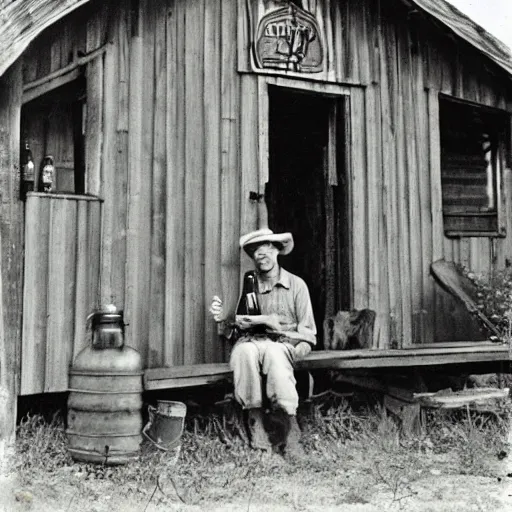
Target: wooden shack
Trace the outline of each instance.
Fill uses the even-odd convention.
[[[67,390],[68,365],[85,343],[85,317],[97,304],[113,302],[125,313],[127,343],[140,351],[148,369],[225,362],[226,350],[206,309],[213,294],[222,296],[228,308],[236,305],[240,276],[249,263],[238,247],[239,235],[262,225],[294,232],[296,249],[282,264],[305,278],[309,285],[318,324],[341,308],[372,308],[377,314],[373,349],[396,349],[438,342],[476,339],[456,304],[433,283],[429,265],[442,257],[481,272],[504,268],[512,262],[512,191],[511,170],[512,59],[508,49],[443,0],[45,0],[0,1],[0,164],[4,359],[13,373],[0,372],[18,396]],[[54,156],[56,172],[55,190],[49,194],[37,190],[20,199],[19,146],[27,139],[37,167],[48,152]]]

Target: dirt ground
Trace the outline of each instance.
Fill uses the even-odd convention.
[[[161,477],[160,488],[153,485],[135,489],[109,480],[90,480],[79,464],[61,468],[58,475],[52,475],[50,484],[43,479],[22,485],[14,474],[0,477],[0,511],[66,511],[112,512],[117,511],[137,512],[166,511],[311,511],[380,512],[384,510],[399,510],[417,512],[473,511],[477,512],[512,511],[512,472],[508,478],[510,462],[488,460],[488,476],[463,475],[449,454],[437,455],[430,454],[417,470],[407,471],[407,477],[394,478],[388,472],[381,479],[359,472],[357,461],[349,460],[346,465],[337,464],[328,471],[316,468],[313,460],[297,471],[288,472],[290,464],[277,455],[262,459],[258,462],[260,466],[254,475],[238,474],[234,464],[217,465],[204,486],[197,491],[184,485],[184,480],[179,478],[180,467],[179,463],[173,468],[174,478]],[[397,470],[403,475],[402,468],[397,464]]]

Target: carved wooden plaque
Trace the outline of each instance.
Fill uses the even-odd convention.
[[[256,67],[263,69],[267,68],[306,73],[317,73],[323,71],[324,54],[321,34],[318,22],[312,14],[291,2],[280,2],[285,6],[266,12],[258,21],[252,45]]]

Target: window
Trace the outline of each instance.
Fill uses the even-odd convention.
[[[444,98],[440,99],[441,175],[444,228],[446,236],[497,236],[504,235],[504,229],[500,224],[500,215],[502,172],[507,164],[507,158],[510,120],[508,114],[498,110]]]
[[[52,155],[54,169],[51,191],[55,193],[66,193],[83,194],[85,186],[84,180],[85,174],[85,81],[82,77],[41,95],[23,105],[21,113],[21,142],[23,147],[27,144],[32,156],[35,168],[34,187],[35,191],[41,191],[41,171],[46,157]],[[22,164],[24,159],[22,151]]]

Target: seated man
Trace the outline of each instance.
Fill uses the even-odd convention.
[[[316,328],[308,288],[301,278],[288,272],[278,264],[278,256],[289,254],[293,248],[293,236],[289,233],[275,234],[269,229],[261,229],[240,237],[240,245],[252,259],[255,267],[257,280],[257,295],[262,315],[235,315],[231,322],[225,317],[221,299],[215,296],[209,309],[217,323],[224,321],[238,328],[240,335],[232,350],[230,364],[233,371],[235,399],[248,411],[248,419],[252,447],[268,451],[271,446],[263,424],[263,414],[264,392],[271,405],[285,411],[288,425],[284,430],[287,434],[285,448],[286,452],[298,452],[300,432],[296,418],[298,399],[294,374],[294,362],[306,356],[316,342]]]

